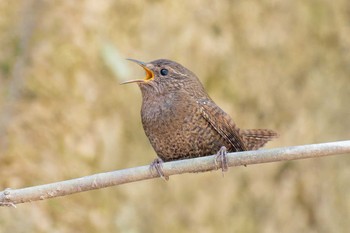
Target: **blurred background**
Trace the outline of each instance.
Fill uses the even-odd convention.
[[[172,1],[88,0],[82,1],[0,0],[0,189],[33,186],[108,171],[149,164],[156,156],[143,131],[140,118],[141,95],[137,85],[119,86],[121,81],[144,77],[144,70],[124,58],[133,58],[145,61],[166,58],[177,61],[197,74],[210,95],[236,122],[242,128],[270,128],[280,132],[280,138],[270,143],[266,147],[279,147],[350,139],[350,2],[346,0],[306,0],[286,1],[278,0]],[[186,174],[171,177],[169,183],[159,179],[150,180],[43,201],[18,205],[18,208],[0,208],[0,232],[273,232],[350,232],[350,156],[340,155],[331,157],[231,168],[223,178],[220,171],[197,174]]]

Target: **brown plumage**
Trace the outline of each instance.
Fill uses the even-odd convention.
[[[251,150],[257,149],[263,146],[269,141],[278,135],[274,131],[266,129],[258,129],[242,130],[238,128],[230,116],[219,107],[215,103],[207,94],[199,80],[194,73],[177,63],[166,59],[161,59],[146,63],[131,59],[128,59],[141,65],[146,70],[146,78],[142,80],[133,80],[123,83],[129,83],[136,82],[140,88],[142,93],[142,102],[141,117],[144,130],[150,142],[157,154],[163,161],[167,161],[204,156],[212,155],[218,152],[222,146],[225,146],[228,152]]]

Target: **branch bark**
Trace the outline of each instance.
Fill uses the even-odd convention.
[[[0,193],[0,206],[8,206],[15,207],[16,204],[41,200],[97,189],[159,177],[156,171],[150,170],[150,166],[141,166],[132,168],[97,174],[59,182],[36,186],[19,189],[6,189]],[[344,141],[288,147],[231,153],[227,153],[228,167],[264,163],[272,162],[293,160],[311,158],[334,155],[339,154],[350,153],[350,140]],[[207,156],[198,158],[168,162],[162,165],[164,174],[166,176],[185,173],[203,172],[220,169],[215,163],[215,156]]]

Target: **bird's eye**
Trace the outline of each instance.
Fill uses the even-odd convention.
[[[168,74],[168,70],[166,69],[161,69],[160,73],[161,73],[162,76],[166,76]]]

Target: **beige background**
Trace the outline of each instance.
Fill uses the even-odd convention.
[[[101,172],[149,164],[156,156],[143,132],[140,117],[141,94],[136,85],[122,86],[117,84],[124,80],[144,77],[142,69],[124,59],[128,57],[146,61],[162,58],[168,58],[179,62],[197,74],[214,100],[233,117],[241,128],[265,127],[277,130],[282,136],[267,147],[278,147],[350,139],[350,2],[346,0],[326,0],[200,1],[132,1],[128,0],[44,1],[12,1],[0,0],[0,189],[23,187],[63,180]],[[174,176],[166,183],[159,179],[141,182],[34,203],[18,205],[18,209],[0,208],[0,232],[257,232],[350,232],[350,158],[343,156],[231,168],[223,179],[220,172]]]

